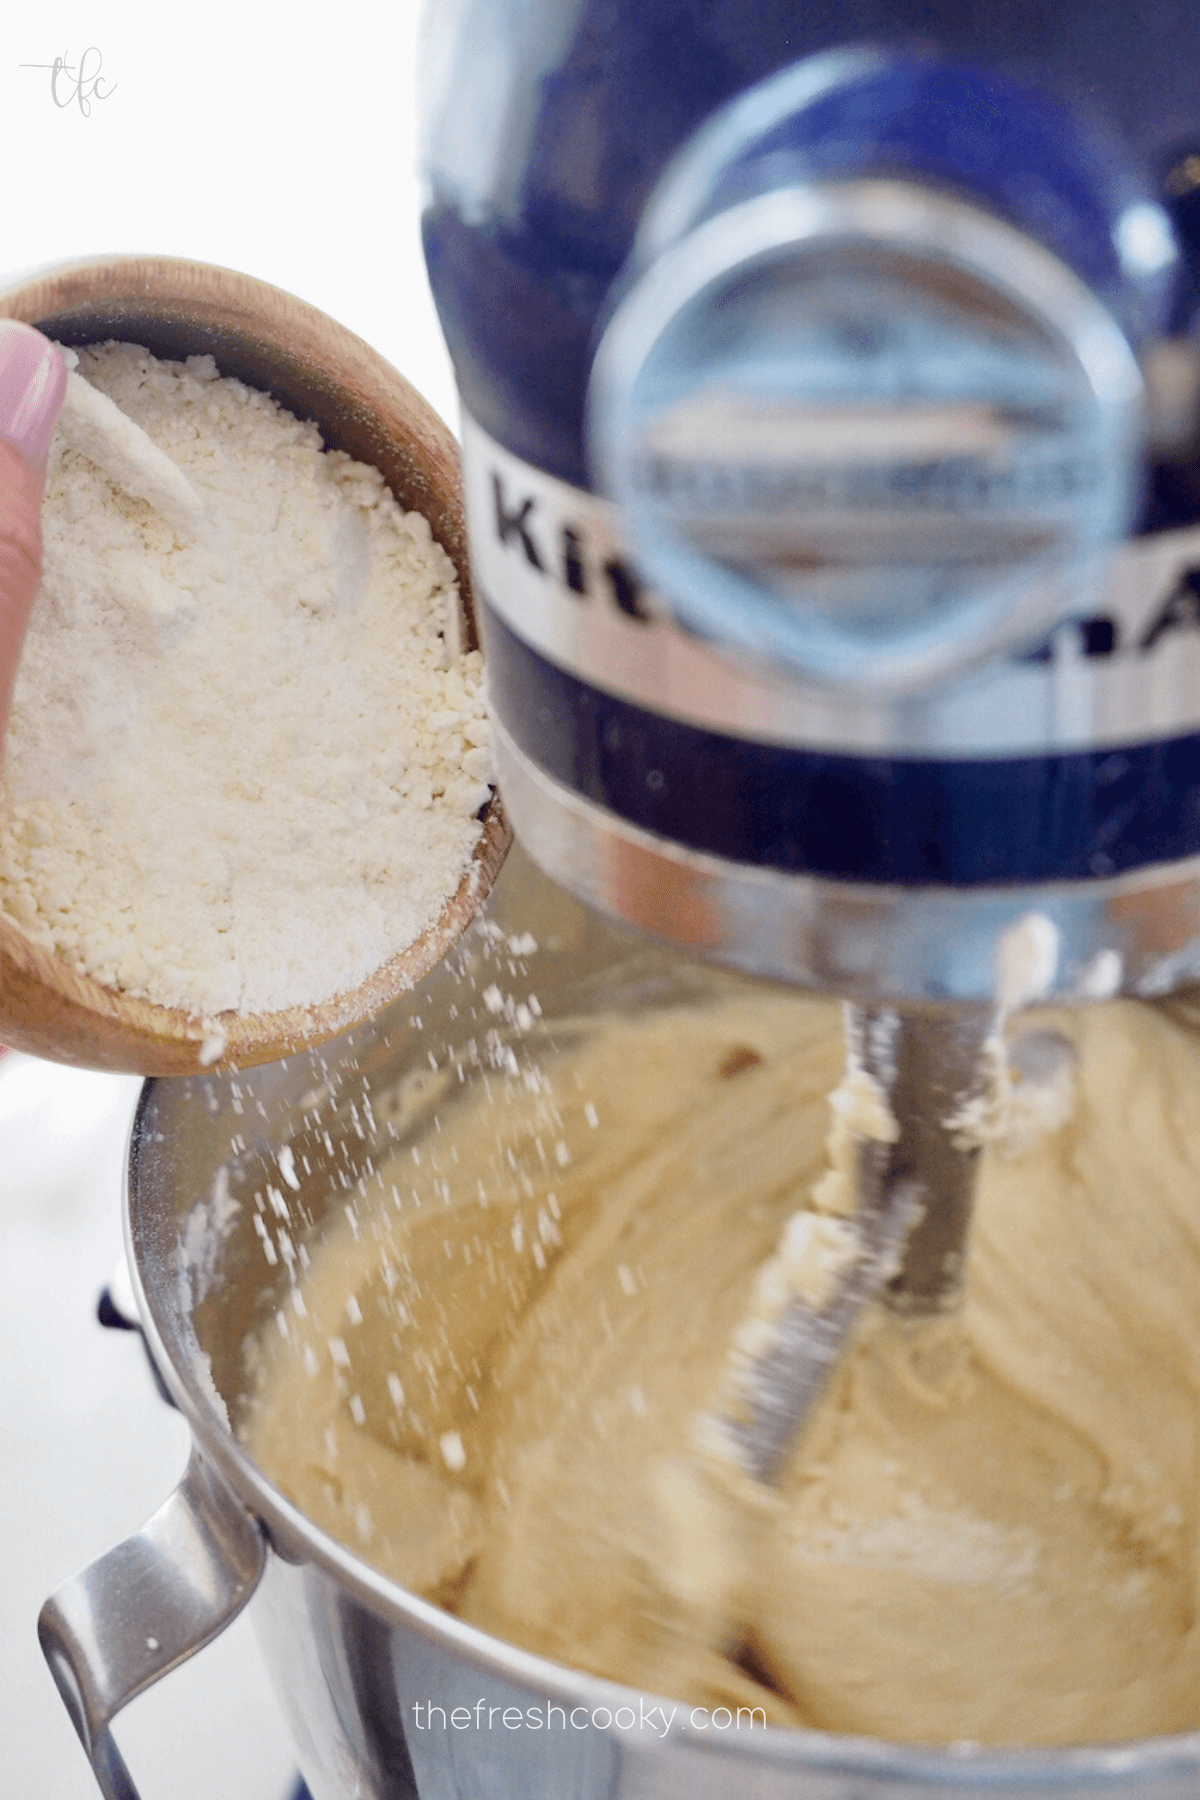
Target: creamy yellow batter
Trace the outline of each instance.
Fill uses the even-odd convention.
[[[499,1636],[567,1663],[703,1705],[744,1698],[778,1721],[909,1740],[1062,1743],[1140,1736],[1200,1726],[1196,1559],[1200,1541],[1200,1046],[1153,1009],[1123,1002],[1054,1017],[1078,1050],[1073,1116],[1032,1144],[1030,1130],[985,1151],[964,1309],[952,1320],[909,1324],[881,1311],[870,1314],[776,1490],[749,1490],[740,1501],[704,1472],[690,1434],[717,1390],[728,1343],[789,1217],[801,1205],[838,1206],[827,1178],[828,1096],[843,1072],[839,1008],[821,1001],[772,996],[602,1023],[567,1053],[438,1101],[438,1125],[398,1151],[354,1213],[315,1248],[299,1313],[263,1336],[244,1436],[259,1462],[313,1519],[390,1574]]]

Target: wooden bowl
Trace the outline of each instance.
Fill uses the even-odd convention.
[[[232,271],[177,258],[96,259],[51,269],[0,292],[0,316],[25,320],[61,342],[79,346],[112,338],[141,345],[163,359],[211,352],[221,373],[266,391],[301,419],[316,421],[326,444],[380,470],[401,507],[422,512],[459,571],[464,645],[478,647],[472,607],[457,444],[449,430],[405,378],[361,340],[319,311],[277,288]],[[12,921],[0,914],[0,1044],[82,1067],[158,1075],[196,1072],[208,1030],[196,1016],[106,988],[30,942]],[[489,892],[508,845],[509,833],[499,801],[493,795],[471,866],[434,925],[360,985],[318,1004],[261,1014],[222,1013],[216,1020],[227,1041],[221,1056],[208,1067],[233,1068],[271,1061],[344,1032],[414,985],[446,954]]]

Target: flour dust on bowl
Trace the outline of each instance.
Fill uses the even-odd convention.
[[[108,1726],[122,1704],[205,1642],[249,1596],[305,1777],[317,1800],[389,1797],[781,1796],[1200,1793],[1200,1735],[1190,1727],[1188,1549],[1168,1574],[1187,1521],[1166,1517],[1194,1441],[1174,1379],[1191,1343],[1184,1236],[1197,1184],[1162,1224],[1179,1272],[1159,1267],[1158,1309],[1119,1339],[1131,1408],[1147,1413],[1140,1441],[1120,1391],[1111,1396],[1118,1423],[1088,1416],[1105,1375],[1092,1354],[1114,1327],[1112,1282],[1139,1303],[1138,1258],[1124,1238],[1083,1248],[1039,1339],[1037,1285],[1024,1294],[1010,1267],[1011,1235],[1042,1230],[1045,1177],[1074,1127],[1018,1129],[981,1187],[966,1323],[973,1366],[945,1368],[929,1335],[918,1367],[895,1354],[904,1321],[869,1322],[799,1453],[800,1488],[782,1486],[768,1581],[742,1586],[726,1615],[744,1634],[696,1638],[696,1617],[713,1598],[688,1587],[686,1482],[677,1481],[692,1412],[782,1228],[828,1172],[822,1090],[841,1068],[837,1008],[696,966],[598,922],[512,853],[480,918],[418,990],[324,1050],[244,1073],[147,1084],[133,1131],[128,1193],[130,1259],[150,1350],[194,1434],[194,1459],[181,1489],[148,1527],[61,1590],[43,1609],[42,1640],[106,1794],[131,1793]],[[1067,1157],[1095,1164],[1057,1228],[1078,1231],[1082,1207],[1105,1208],[1104,1168],[1131,1117],[1160,1139],[1198,1074],[1195,1039],[1161,1008],[1128,1001],[1054,1024],[1076,1032],[1076,1119],[1089,1127]],[[977,1706],[1023,1651],[994,1635],[991,1613],[1025,1624],[1039,1666],[990,1743],[962,1744],[901,1715],[887,1731],[846,1724],[856,1709],[959,1684]],[[902,1450],[874,1447],[873,1516],[851,1494],[857,1437],[837,1424],[850,1389],[877,1415],[905,1403],[912,1439],[950,1484],[945,1436],[958,1416],[980,1466],[975,1494],[940,1512]],[[935,1610],[916,1633],[904,1597],[938,1535],[953,1554],[925,1585]],[[1012,1455],[992,1521],[978,1495],[991,1445],[980,1405]],[[280,1462],[261,1403],[272,1377],[299,1400]],[[987,1336],[998,1269],[1017,1318],[1011,1366]],[[1081,1729],[1053,1701],[1096,1680],[1112,1689]],[[1056,1508],[1100,1573],[1075,1596]],[[894,1634],[872,1681],[854,1683],[852,1661],[873,1629]],[[495,1127],[477,1166],[460,1123],[487,1113]],[[832,1660],[845,1632],[839,1692],[820,1694],[820,1656]],[[625,1112],[602,1082],[606,1056],[624,1062]],[[778,1180],[775,1120],[787,1121],[789,1176]],[[1051,1359],[1064,1393],[1028,1394]],[[1032,1197],[1008,1224],[1016,1174]],[[1053,1491],[1034,1508],[1038,1458]],[[1084,1330],[1056,1337],[1054,1321],[1073,1313]],[[1030,1503],[1024,1535],[1002,1509]],[[1112,1097],[1137,1064],[1128,1109]],[[553,1420],[563,1455],[537,1433]],[[1157,1463],[1158,1515],[1145,1487]],[[690,1210],[671,1215],[683,1180]]]
[[[0,297],[0,311],[36,324],[60,345],[69,369],[63,415],[49,455],[43,520],[44,576],[18,674],[0,817],[0,1038],[34,1053],[149,1074],[246,1065],[334,1035],[389,1001],[437,961],[489,888],[506,836],[488,779],[487,718],[460,523],[456,443],[406,380],[353,335],[293,297],[231,271],[163,259],[130,259],[57,269]]]

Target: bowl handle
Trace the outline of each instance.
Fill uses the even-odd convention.
[[[251,1597],[265,1566],[266,1544],[259,1526],[194,1448],[179,1487],[143,1528],[59,1588],[43,1605],[38,1627],[42,1649],[106,1800],[138,1800],[137,1792],[109,1726],[122,1707],[220,1633]]]

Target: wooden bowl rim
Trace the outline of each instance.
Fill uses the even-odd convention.
[[[6,915],[0,915],[0,1039],[10,1048],[81,1066],[160,1076],[249,1067],[320,1044],[361,1022],[416,984],[445,956],[487,897],[511,839],[499,796],[494,791],[471,862],[438,917],[414,943],[396,953],[359,985],[315,1003],[259,1014],[221,1013],[204,1017],[108,989],[35,944]],[[299,297],[236,270],[182,258],[121,256],[89,258],[36,270],[0,292],[0,315],[38,324],[128,310],[185,330],[187,323],[235,333],[262,350],[314,368],[326,390],[362,413],[442,496],[430,525],[458,569],[465,643],[477,643],[455,436],[412,384],[365,341]],[[385,428],[389,416],[402,416],[406,432],[402,445]]]

